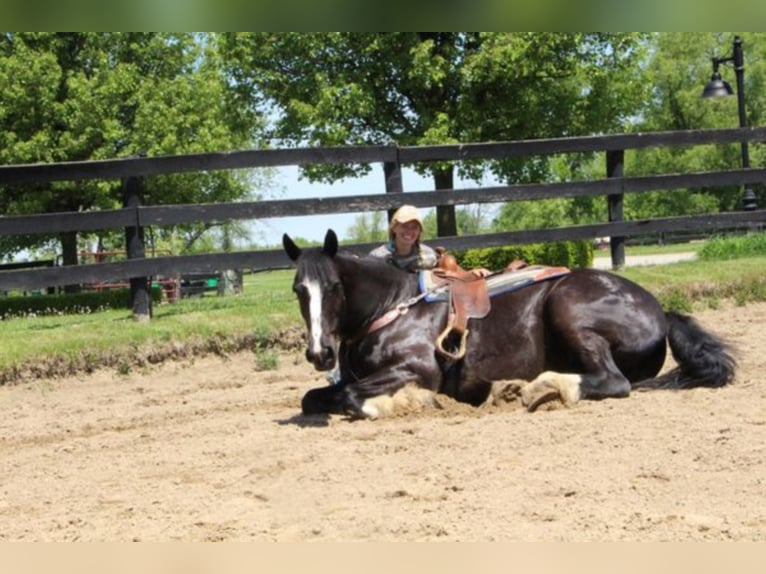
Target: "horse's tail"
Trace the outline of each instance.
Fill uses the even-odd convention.
[[[707,331],[692,317],[669,311],[666,315],[669,324],[668,341],[673,356],[678,366],[665,374],[632,384],[634,389],[686,389],[696,387],[721,387],[731,383],[735,376],[736,360],[732,355],[728,344],[713,334]]]

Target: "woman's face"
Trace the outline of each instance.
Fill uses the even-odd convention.
[[[399,246],[405,246],[410,247],[418,241],[421,232],[421,228],[418,222],[413,220],[403,223],[396,223],[393,228],[393,232],[395,237],[395,243]]]

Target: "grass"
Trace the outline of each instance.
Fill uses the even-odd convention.
[[[266,347],[275,343],[271,339],[300,324],[300,313],[290,286],[294,272],[284,270],[247,275],[242,295],[234,297],[219,297],[211,295],[201,298],[185,299],[175,304],[155,306],[152,320],[147,323],[135,322],[126,310],[110,310],[88,314],[14,318],[0,323],[0,383],[10,381],[30,372],[45,374],[65,374],[71,371],[92,369],[102,365],[111,365],[122,371],[129,370],[133,365],[162,360],[162,355],[181,355],[199,352],[225,352],[251,346],[258,362],[266,367],[274,362],[273,354]]]
[[[757,256],[766,253],[766,234],[762,233],[750,233],[742,235],[726,236],[717,237],[706,242],[697,254],[702,260],[726,260],[747,257]]]
[[[685,243],[676,243],[661,245],[656,244],[644,245],[639,245],[626,247],[626,254],[633,255],[654,255],[661,254],[684,253],[693,252],[698,253],[704,246],[708,242],[700,241]],[[607,249],[594,250],[594,258],[599,257],[610,257],[610,251],[607,247]]]
[[[766,300],[766,233],[747,233],[728,236],[724,235],[705,240],[682,244],[633,246],[625,248],[628,256],[695,252],[698,260],[667,265],[645,266],[628,268],[618,273],[640,284],[656,295],[665,309],[691,312],[696,308],[704,307],[717,308],[726,298],[740,305]],[[609,257],[609,250],[598,251],[598,256]]]
[[[228,297],[207,296],[154,307],[153,319],[147,323],[134,322],[126,310],[109,310],[91,314],[17,318],[0,321],[0,384],[32,377],[45,377],[91,370],[100,366],[111,366],[123,372],[172,357],[191,357],[210,352],[223,354],[236,350],[250,349],[253,353],[255,369],[275,368],[279,349],[302,344],[303,328],[297,303],[290,287],[293,275],[292,269],[247,275],[242,295]],[[642,285],[659,298],[665,308],[689,312],[701,306],[716,307],[726,298],[740,304],[766,300],[766,242],[761,233],[754,239],[719,240],[686,246],[700,249],[697,260],[664,265],[628,268],[618,273]],[[702,257],[703,249],[713,250],[714,255]],[[667,253],[654,247],[650,253]],[[627,253],[636,254],[632,246]]]
[[[766,256],[760,256],[720,261],[686,261],[673,264],[628,268],[618,273],[641,285],[657,296],[666,309],[689,312],[702,307],[717,308],[722,300],[730,299],[741,305],[751,302],[766,300]]]

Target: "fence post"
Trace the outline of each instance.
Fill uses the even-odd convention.
[[[624,169],[624,150],[610,150],[606,152],[606,174],[608,178],[615,177],[622,177]],[[625,264],[625,238],[621,236],[619,237],[610,236],[610,246],[612,265],[612,269],[616,270],[624,268]],[[611,194],[607,196],[608,206],[608,216],[609,222],[623,222],[623,202],[624,194]]]
[[[457,236],[457,226],[455,205],[436,205],[437,229],[437,237],[453,236]],[[434,175],[435,190],[443,190],[454,189],[454,168],[450,167],[449,169],[437,171]]]
[[[384,172],[386,193],[403,193],[403,187],[401,165],[399,161],[399,157],[398,146],[396,149],[396,160],[393,162],[384,162],[383,166]],[[388,221],[390,221],[393,216],[395,209],[388,210]]]
[[[143,187],[143,179],[136,177],[130,177],[123,180],[123,207],[128,208],[135,208],[135,225],[125,228],[127,259],[145,258],[144,228],[139,225],[138,208],[141,204]],[[145,322],[150,320],[152,312],[151,296],[148,277],[130,277],[130,293],[132,310],[134,321]]]

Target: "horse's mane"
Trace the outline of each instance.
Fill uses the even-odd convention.
[[[349,250],[342,250],[337,253],[336,257],[350,262],[352,266],[356,266],[361,270],[370,273],[374,273],[379,280],[388,284],[397,285],[407,284],[416,279],[416,274],[410,273],[399,269],[384,259],[380,257],[373,256],[368,254],[360,255]]]
[[[377,305],[382,311],[392,307],[403,300],[412,296],[417,291],[417,274],[407,272],[397,268],[382,258],[369,255],[358,255],[348,250],[338,251],[336,258],[340,263],[340,267],[350,273],[356,273],[362,276],[375,277],[375,284],[382,287],[380,290],[383,295],[380,301],[376,301]]]

